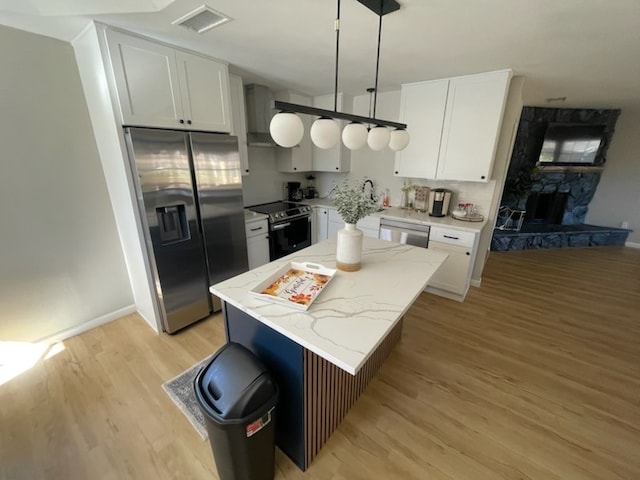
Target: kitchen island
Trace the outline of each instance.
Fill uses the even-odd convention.
[[[265,301],[251,294],[250,290],[291,261],[316,263],[335,269],[335,239],[324,241],[210,287],[211,292],[222,299],[227,340],[244,345],[258,356],[274,376],[280,388],[280,399],[276,411],[276,444],[304,471],[362,392],[401,337],[403,316],[447,257],[445,253],[364,237],[362,270],[355,272],[338,271],[306,312]]]

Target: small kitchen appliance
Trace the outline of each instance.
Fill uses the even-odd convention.
[[[443,217],[447,215],[451,198],[452,192],[448,190],[444,189],[432,189],[429,193],[429,201],[428,210],[429,216],[438,217]]]
[[[303,199],[303,191],[301,188],[301,182],[286,182],[285,186],[286,192],[286,196],[285,200],[292,201],[299,201]]]

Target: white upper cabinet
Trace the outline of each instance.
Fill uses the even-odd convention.
[[[312,171],[312,144],[309,134],[312,118],[310,115],[299,115],[304,125],[304,134],[299,144],[291,148],[276,147],[276,154],[279,171],[291,173]],[[311,106],[312,101],[311,97],[287,91],[288,92],[278,92],[275,96],[276,100],[307,106]]]
[[[192,128],[199,130],[229,133],[232,129],[232,121],[231,116],[228,68],[226,64],[217,62],[201,56],[180,51],[176,51],[176,60],[182,96],[183,113],[185,117],[185,121],[190,124]]]
[[[403,151],[396,153],[396,176],[446,180],[488,182],[490,178],[511,75],[511,70],[506,70],[441,80],[403,85],[401,96],[401,121],[407,123],[411,139],[409,146]]]
[[[346,148],[340,139],[336,145],[329,149],[322,149],[312,144],[312,155],[313,171],[322,172],[349,172],[351,165],[351,155],[350,150]],[[329,94],[320,96],[313,97],[313,107],[334,111],[334,94]],[[338,92],[337,99],[337,110],[344,113],[351,113],[353,108],[353,97]],[[343,120],[337,120],[341,132],[348,122]]]
[[[245,100],[243,82],[241,77],[233,74],[229,74],[230,94],[232,117],[232,134],[238,138],[241,167],[242,175],[249,175],[249,169],[247,135]]]
[[[438,166],[437,178],[446,180],[489,181],[502,121],[511,74],[510,70],[450,79]]]
[[[228,70],[227,65],[201,56],[178,50],[162,44],[114,30],[105,30],[110,60],[113,71],[122,124],[129,125],[168,128],[179,128],[229,133],[231,129]]]
[[[410,136],[410,142],[405,149],[396,153],[395,172],[396,176],[416,178],[436,178],[442,128],[444,120],[446,103],[449,81],[445,80],[434,81],[403,85],[401,92],[400,121],[407,124],[407,129]]]

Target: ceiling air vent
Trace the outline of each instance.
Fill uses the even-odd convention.
[[[182,26],[199,34],[203,34],[213,28],[233,20],[231,18],[205,5],[203,5],[171,23]]]

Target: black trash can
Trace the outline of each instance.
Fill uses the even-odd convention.
[[[262,363],[254,354],[240,344],[229,343],[216,352],[210,363],[198,373],[194,381],[195,396],[204,415],[209,438],[220,480],[272,480],[274,476],[275,458],[275,449],[274,410],[278,397],[278,388],[275,382]]]

